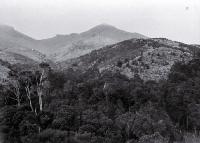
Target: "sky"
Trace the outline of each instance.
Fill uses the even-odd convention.
[[[12,26],[17,30],[26,34],[36,39],[43,39],[55,36],[57,34],[61,34],[80,33],[102,23],[106,23],[114,26],[120,29],[131,32],[137,32],[153,38],[154,37],[163,37],[178,41],[184,42],[190,44],[200,44],[200,0],[0,0],[0,24],[3,24]]]

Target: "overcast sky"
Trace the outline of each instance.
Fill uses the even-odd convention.
[[[9,25],[22,32],[37,39],[47,38],[59,34],[80,33],[102,23],[106,23],[117,27],[118,28],[131,32],[137,32],[152,37],[165,37],[174,40],[181,41],[187,43],[196,43],[200,44],[200,0],[0,0],[0,23]]]

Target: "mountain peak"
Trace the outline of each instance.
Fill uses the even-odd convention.
[[[114,28],[115,28],[115,27],[111,25],[106,23],[101,23],[103,24],[100,24],[94,27],[94,28],[97,27],[107,27],[112,28],[110,27]]]
[[[85,32],[81,33],[81,36],[88,37],[95,37],[95,36],[99,37],[99,36],[104,38],[104,39],[106,38],[118,41],[118,42],[121,41],[133,38],[137,38],[138,39],[143,38],[147,38],[147,37],[138,33],[131,33],[117,28],[111,25],[103,23],[103,24],[98,25],[92,28]]]
[[[115,29],[116,31],[117,28],[111,25],[104,23],[101,24],[96,26],[90,29],[90,31],[93,30],[94,31],[98,31],[111,30]]]
[[[85,32],[81,33],[81,35],[86,35],[88,36],[101,34],[102,36],[106,36],[114,34],[120,33],[123,31],[111,25],[103,23],[103,24],[98,25],[92,28]],[[123,32],[125,32],[124,30]]]

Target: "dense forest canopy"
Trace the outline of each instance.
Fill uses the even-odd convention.
[[[171,69],[167,80],[153,81],[144,81],[136,74],[131,80],[118,72],[105,71],[101,73],[95,68],[91,68],[84,72],[70,68],[65,71],[58,71],[54,70],[46,63],[41,63],[36,70],[21,70],[24,68],[19,68],[13,67],[9,74],[11,80],[9,84],[0,86],[0,103],[2,115],[0,114],[2,130],[4,134],[5,143],[126,143],[146,143],[146,141],[170,142],[183,140],[183,132],[198,132],[200,128],[200,59],[196,58],[186,63],[180,62],[175,63]]]

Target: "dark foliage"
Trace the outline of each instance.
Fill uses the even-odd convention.
[[[118,73],[107,72],[99,73],[97,69],[89,69],[83,73],[70,69],[64,72],[54,71],[49,71],[44,83],[45,88],[41,88],[43,91],[43,111],[39,110],[37,91],[37,82],[40,71],[36,72],[32,71],[18,71],[15,75],[11,75],[15,80],[19,81],[20,95],[22,98],[20,106],[13,100],[14,94],[9,89],[5,90],[1,86],[1,100],[6,102],[1,104],[3,111],[2,119],[1,123],[4,127],[5,139],[7,143],[89,143],[124,143],[128,141],[137,142],[147,136],[158,135],[171,141],[180,140],[182,139],[180,131],[200,131],[200,125],[200,60],[195,59],[187,63],[176,63],[172,68],[168,80],[156,82],[157,81],[143,81],[137,74],[132,80]],[[34,110],[31,109],[29,101],[25,95],[27,94],[24,88],[27,84],[30,89],[31,100]],[[46,64],[41,64],[42,68],[50,66]],[[148,44],[157,44],[151,42]]]

